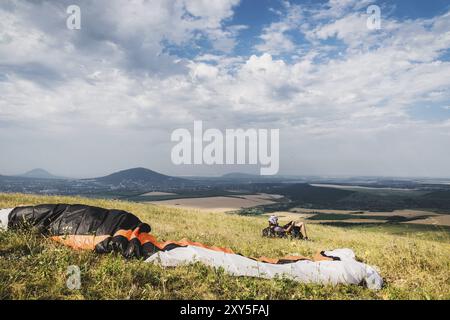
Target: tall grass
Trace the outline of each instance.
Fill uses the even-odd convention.
[[[381,229],[366,231],[312,224],[307,226],[311,241],[261,238],[260,231],[266,224],[265,217],[253,217],[168,208],[153,205],[101,199],[88,199],[79,197],[39,196],[16,194],[0,194],[0,207],[12,207],[22,204],[57,203],[79,203],[126,210],[132,212],[151,225],[153,234],[163,240],[186,238],[212,245],[229,247],[243,255],[278,257],[288,254],[312,255],[318,251],[345,247],[352,248],[360,259],[369,264],[377,266],[386,283],[382,290],[374,291],[351,285],[326,286],[301,284],[285,279],[268,280],[245,277],[232,277],[219,270],[215,270],[199,264],[174,268],[164,268],[137,260],[127,260],[115,254],[99,255],[92,252],[74,251],[30,232],[0,232],[0,299],[251,299],[450,299],[450,241],[448,233],[437,231],[429,231],[417,238],[411,233],[404,235],[393,235]],[[75,264],[81,269],[81,289],[71,291],[67,286],[67,267]]]

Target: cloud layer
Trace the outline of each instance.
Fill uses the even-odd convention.
[[[135,0],[126,5],[121,1],[76,1],[82,12],[81,30],[68,30],[65,23],[67,6],[75,1],[7,1],[0,3],[0,147],[5,155],[0,160],[1,173],[15,173],[34,167],[44,167],[61,174],[76,176],[102,174],[113,170],[139,165],[174,174],[219,174],[230,168],[175,167],[170,164],[170,132],[177,127],[191,127],[194,120],[202,120],[211,128],[281,128],[281,173],[304,174],[401,175],[450,176],[450,76],[449,50],[450,46],[450,12],[430,18],[401,20],[391,13],[392,8],[382,7],[382,29],[370,30],[366,27],[368,1],[332,1],[323,5],[306,6],[285,2],[273,16],[273,22],[262,26],[255,46],[247,48],[249,55],[236,54],[235,45],[247,40],[240,35],[247,26],[233,23],[233,17],[239,9],[239,0],[206,1],[202,0]]]

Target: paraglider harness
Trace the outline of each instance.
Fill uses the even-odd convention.
[[[289,232],[285,231],[288,228],[294,223],[294,221],[290,221],[290,222],[280,227],[281,226],[271,224],[271,225],[267,227],[262,230],[262,236],[265,237],[273,237],[284,238],[289,236],[293,238],[302,239],[303,239],[303,235],[301,233],[300,227],[294,225]],[[283,231],[275,229],[280,228],[284,229]]]

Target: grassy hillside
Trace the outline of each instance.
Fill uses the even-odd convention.
[[[253,217],[172,209],[145,204],[107,200],[100,200],[70,197],[50,197],[15,194],[0,194],[0,207],[12,207],[23,204],[53,203],[57,202],[80,203],[127,210],[134,213],[152,226],[154,234],[161,239],[177,239],[186,238],[212,245],[226,246],[245,255],[278,257],[288,254],[310,255],[320,250],[347,247],[352,248],[360,259],[369,264],[377,266],[386,282],[386,286],[380,291],[373,291],[357,286],[334,286],[304,285],[285,279],[267,280],[243,277],[232,277],[219,270],[214,270],[199,264],[182,267],[166,269],[136,260],[128,261],[117,255],[98,255],[91,252],[75,251],[28,232],[0,232],[0,299],[249,299],[450,299],[450,239],[448,233],[438,230],[422,232],[419,239],[412,234],[394,235],[382,229],[376,230],[353,229],[316,225],[310,225],[308,230],[313,241],[307,242],[295,240],[261,238],[260,231],[266,224],[266,217]],[[80,290],[69,290],[66,286],[66,273],[68,265],[78,265],[82,273]]]

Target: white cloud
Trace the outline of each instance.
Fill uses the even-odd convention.
[[[290,5],[289,2],[284,2],[286,13],[280,13],[282,16],[280,21],[274,22],[264,28],[262,34],[260,35],[261,43],[255,46],[256,50],[274,55],[285,53],[290,53],[296,50],[297,46],[292,38],[288,34],[288,32],[298,28],[304,17],[301,7],[297,5]]]
[[[229,21],[238,1],[155,1],[135,1],[133,6],[119,6],[119,2],[81,2],[83,22],[81,31],[65,30],[63,5],[9,2],[0,6],[0,93],[0,133],[22,137],[21,144],[36,137],[32,134],[24,135],[25,130],[33,130],[46,137],[53,133],[52,139],[74,137],[80,132],[96,133],[102,141],[102,153],[106,152],[108,134],[115,137],[126,132],[135,139],[140,133],[148,146],[160,144],[169,147],[162,133],[181,126],[189,126],[194,119],[204,120],[208,126],[225,127],[257,126],[282,128],[285,162],[283,170],[292,172],[303,165],[316,173],[343,172],[350,162],[369,161],[356,167],[354,172],[420,172],[420,159],[411,160],[412,150],[426,148],[428,164],[436,163],[431,173],[448,172],[449,153],[438,153],[448,144],[449,120],[430,122],[410,116],[409,108],[425,101],[446,106],[450,98],[450,62],[440,59],[442,52],[450,48],[449,13],[429,19],[399,21],[385,17],[380,32],[372,32],[365,27],[365,10],[353,11],[358,5],[356,1],[333,2],[310,15],[309,9],[287,4],[281,18],[264,29],[256,53],[247,57],[232,55],[241,26],[227,27],[224,21]],[[203,50],[193,60],[182,54],[168,53],[167,48],[174,44],[190,51],[200,34],[201,38],[213,40],[223,52]],[[341,55],[333,55],[334,46],[322,41],[338,38]],[[45,21],[32,11],[52,12],[56,18]],[[0,144],[1,150],[16,150],[12,143],[4,139]],[[160,148],[157,163],[165,169],[164,153],[167,149]],[[300,45],[291,32],[298,32],[307,38]],[[282,55],[299,54],[287,62]],[[400,164],[406,159],[412,163],[410,169]],[[383,158],[387,153],[392,161],[392,169],[388,168],[389,161]],[[112,155],[118,148],[115,143],[108,151]],[[123,154],[117,163],[127,163]],[[148,156],[148,150],[135,155]],[[0,161],[0,167],[13,165]],[[62,29],[54,28],[60,22]],[[441,160],[431,157],[439,154]],[[79,140],[75,145],[82,148]]]

